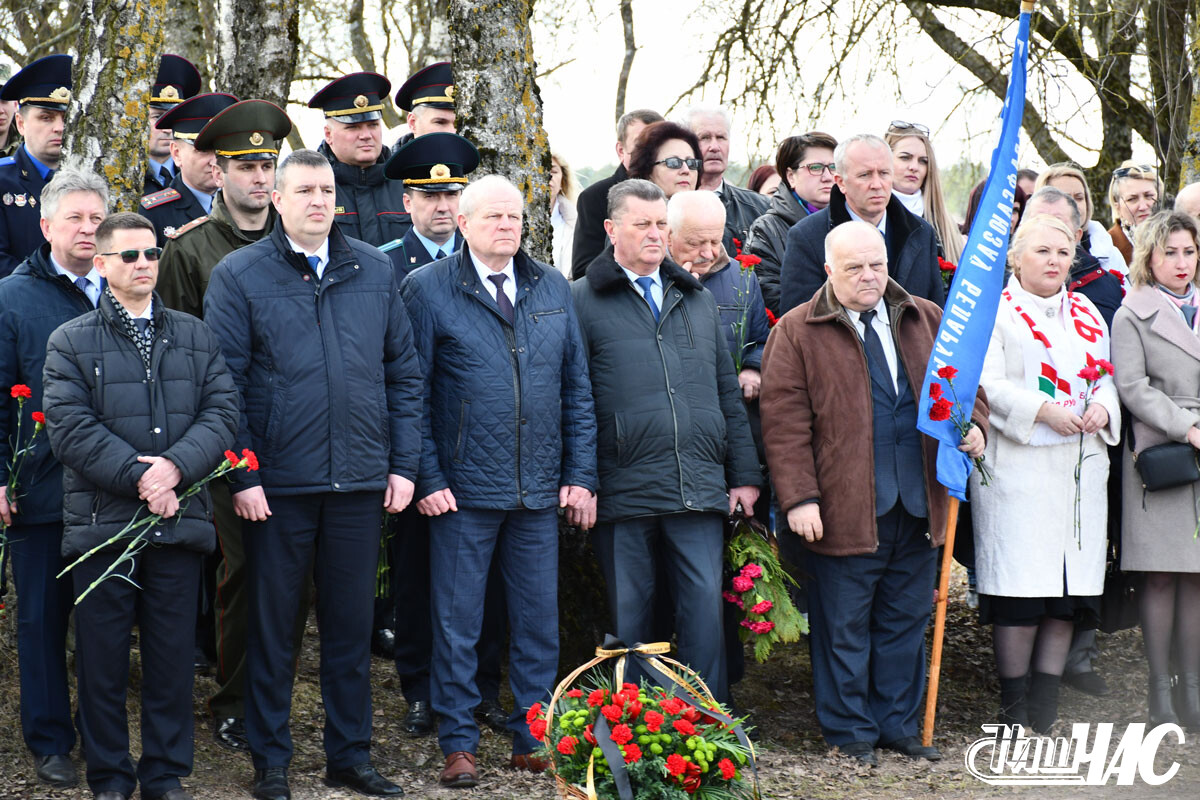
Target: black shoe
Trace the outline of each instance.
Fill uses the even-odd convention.
[[[146,800],[195,800],[186,790],[176,787],[161,795],[149,796],[143,792],[142,797]]]
[[[484,699],[474,710],[474,717],[476,721],[484,724],[495,732],[508,735],[510,732],[507,726],[509,714],[496,700]]]
[[[878,761],[872,744],[867,742],[854,742],[843,745],[839,745],[838,748],[842,754],[854,758],[860,763],[864,765],[873,767],[878,765]]]
[[[1180,683],[1182,694],[1181,702],[1178,703],[1180,720],[1182,725],[1193,731],[1200,729],[1200,673],[1185,673],[1180,676]]]
[[[115,791],[103,791],[94,795],[93,800],[128,800],[127,796]]]
[[[281,767],[255,770],[253,796],[257,800],[291,800],[291,794],[288,782],[287,768]]]
[[[1057,718],[1059,686],[1061,681],[1060,676],[1039,672],[1034,672],[1031,678],[1027,696],[1027,711],[1031,727],[1039,734],[1049,733]]]
[[[432,734],[434,729],[433,722],[433,715],[428,701],[416,700],[410,704],[401,726],[401,730],[407,735],[413,737],[423,737]]]
[[[1167,674],[1157,675],[1151,674],[1149,678],[1148,699],[1150,727],[1154,727],[1164,724],[1178,724],[1179,720],[1173,708],[1171,682],[1171,676]]]
[[[372,635],[371,644],[371,652],[377,656],[388,659],[395,659],[395,635],[393,629],[383,628],[374,631]]]
[[[890,742],[880,744],[880,748],[891,750],[914,759],[921,758],[932,761],[942,760],[942,755],[936,747],[924,746],[918,737],[910,736]]]
[[[36,774],[39,780],[51,786],[59,788],[68,788],[76,786],[78,782],[75,767],[67,755],[56,754],[52,755],[35,757]]]
[[[1068,686],[1076,690],[1092,696],[1101,697],[1109,695],[1111,691],[1103,677],[1092,670],[1083,672],[1069,673],[1062,675],[1062,682]]]
[[[374,766],[368,762],[340,769],[327,768],[325,784],[335,788],[345,786],[363,794],[374,796],[400,796],[404,794],[401,787],[381,776]]]
[[[249,746],[243,718],[230,718],[214,720],[214,740],[219,744],[231,750],[239,752],[249,752]]]
[[[211,666],[210,662],[202,646],[197,644],[194,649],[194,671],[199,674],[207,674]]]

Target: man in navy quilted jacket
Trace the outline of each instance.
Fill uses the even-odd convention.
[[[548,698],[558,663],[557,582],[557,510],[564,507],[567,523],[587,529],[596,521],[596,425],[585,354],[566,279],[552,267],[532,259],[520,249],[523,207],[521,192],[503,177],[487,176],[464,189],[457,219],[465,243],[459,252],[413,271],[401,287],[427,389],[417,509],[430,518],[433,629],[432,704],[440,719],[439,740],[446,759],[440,780],[444,786],[467,787],[477,784],[475,756],[479,735],[471,710],[481,701],[476,682],[476,645],[481,631],[485,588],[492,558],[498,559],[506,593],[511,631],[510,682],[516,703],[507,725],[513,733],[512,767],[540,772],[547,764],[531,754],[538,746],[525,724],[524,709]]]

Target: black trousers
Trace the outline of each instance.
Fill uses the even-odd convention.
[[[393,595],[395,599],[396,635],[395,663],[405,699],[410,704],[417,701],[430,702],[430,670],[433,642],[431,599],[429,523],[427,518],[417,512],[414,503],[389,521],[394,527]],[[499,559],[493,558],[485,591],[483,624],[476,650],[478,664],[476,686],[483,700],[498,703],[503,649],[507,630],[507,607],[502,577],[499,573]]]
[[[246,522],[243,528],[249,583],[249,617],[246,666],[246,727],[255,769],[288,766],[293,752],[289,723],[295,653],[293,629],[304,584],[311,573],[315,582],[320,639],[320,676],[325,715],[324,743],[328,767],[337,769],[368,762],[371,734],[370,640],[382,509],[382,492],[323,493],[307,495],[276,495],[266,492],[272,515],[264,522]]]
[[[78,721],[86,757],[88,785],[94,793],[115,791],[129,797],[140,782],[143,797],[155,797],[180,786],[179,778],[191,774],[193,761],[193,653],[196,610],[203,555],[173,546],[148,546],[135,557],[131,578],[138,586],[114,576],[102,582],[76,607],[76,659],[78,686]],[[135,770],[130,757],[126,699],[129,676],[131,633],[135,622],[138,626],[142,673],[141,714],[142,755]],[[71,570],[76,597],[87,589],[115,559],[117,554],[98,553]]]

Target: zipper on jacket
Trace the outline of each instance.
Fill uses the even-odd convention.
[[[541,317],[555,315],[565,313],[565,308],[561,308],[559,309],[541,312],[537,312],[530,314],[530,315],[535,323],[539,323]]]
[[[678,419],[675,405],[674,388],[670,383],[670,376],[662,346],[662,336],[657,331],[661,329],[666,315],[667,299],[674,282],[669,282],[664,286],[663,295],[663,309],[660,313],[660,318],[655,335],[655,341],[658,348],[664,375],[664,382],[668,392],[668,399],[671,407],[672,415],[674,446],[674,454],[676,459],[679,482],[680,496],[686,509],[695,511],[686,495],[682,463],[679,452],[680,448]],[[682,307],[682,298],[678,304],[686,322],[687,316]],[[690,326],[688,326],[689,340],[691,335]]]
[[[507,343],[510,349],[510,358],[513,380],[515,411],[515,455],[517,494],[518,501],[524,507],[524,493],[522,489],[521,468],[521,421],[522,417],[521,396],[521,384],[515,332],[513,326],[505,325],[504,329]]]

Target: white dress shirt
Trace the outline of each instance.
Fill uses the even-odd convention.
[[[634,287],[638,294],[644,297],[644,292],[641,285],[637,284],[637,279],[643,277],[649,277],[652,279],[651,294],[657,307],[661,313],[663,307],[664,293],[664,289],[661,274],[661,269],[657,270],[649,276],[642,276],[622,266],[621,268]]]
[[[880,234],[886,238],[886,228],[887,214],[885,209],[885,212],[878,223],[872,226],[875,227],[879,230]],[[846,209],[852,220],[861,221],[869,225],[873,224],[858,215],[850,208],[849,204],[846,204]]]
[[[897,377],[898,359],[895,344],[891,330],[887,307],[882,297],[875,307],[876,314],[872,322],[872,326],[880,340],[888,367],[891,373],[894,388],[898,391]],[[865,325],[861,319],[861,312],[845,308],[861,340],[865,337]]]
[[[285,234],[288,243],[293,251],[299,253],[306,259],[311,256],[317,256],[320,260],[315,270],[318,280],[323,277],[323,272],[329,262],[329,241],[327,237],[315,252],[308,252],[291,238]]]
[[[497,298],[495,283],[487,277],[491,275],[502,274],[508,277],[503,283],[503,289],[511,304],[515,307],[516,297],[516,289],[514,263],[511,258],[502,270],[496,271],[479,261],[473,252],[470,252],[471,258],[478,276],[483,285],[493,299]]]

